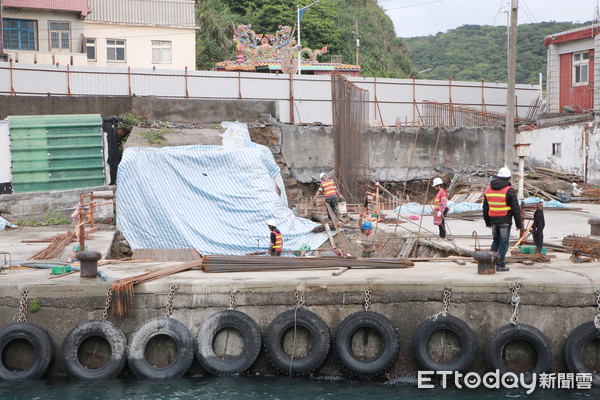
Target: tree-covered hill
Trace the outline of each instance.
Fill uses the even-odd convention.
[[[360,37],[360,50],[359,61],[362,72],[368,76],[404,78],[412,76],[416,72],[409,59],[405,40],[395,36],[393,23],[390,19],[374,0],[322,0],[317,4],[313,5],[304,13],[301,23],[302,47],[317,49],[328,46],[328,53],[323,55],[321,61],[329,61],[332,55],[342,55],[343,63],[352,64],[356,62],[356,50],[354,32],[357,23]],[[211,69],[216,62],[235,59],[232,24],[250,24],[255,32],[261,34],[275,34],[279,25],[295,26],[297,19],[296,5],[303,7],[310,4],[313,0],[196,0],[196,19],[198,27],[196,56],[198,69]]]
[[[432,69],[422,74],[418,77],[430,79],[447,79],[451,77],[456,80],[473,81],[507,81],[507,27],[497,26],[464,25],[456,29],[434,35],[405,39],[409,47],[411,61],[418,71]],[[543,43],[545,36],[590,24],[575,24],[568,22],[544,22],[535,24],[524,24],[518,26],[517,40],[517,60],[516,83],[525,84],[533,82],[537,84],[539,73],[543,74],[545,83],[547,50]]]

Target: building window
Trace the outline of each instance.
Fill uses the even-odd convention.
[[[152,41],[152,63],[156,63],[169,64],[171,63],[171,41]]]
[[[86,38],[86,44],[87,60],[90,61],[96,61],[96,39],[94,38]]]
[[[50,47],[50,51],[57,50],[63,52],[70,52],[70,22],[60,21],[49,21]]]
[[[588,82],[589,60],[589,51],[585,52],[573,53],[573,85],[586,85]]]
[[[107,61],[113,61],[124,62],[126,61],[125,56],[125,40],[115,39],[107,39]]]
[[[561,143],[553,143],[552,146],[552,155],[555,156],[560,156],[561,154]]]
[[[37,29],[37,21],[35,20],[14,19],[10,18],[3,18],[3,27],[2,31],[3,35],[3,47],[7,50],[21,50],[36,51],[38,50]]]

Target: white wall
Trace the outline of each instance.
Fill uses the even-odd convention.
[[[556,126],[538,129],[533,131],[520,133],[517,139],[518,143],[531,143],[529,156],[525,160],[526,165],[530,167],[540,166],[578,175],[583,177],[585,173],[585,155],[587,152],[587,178],[589,183],[596,184],[600,183],[600,127],[594,127],[589,123],[591,127],[586,134],[586,142],[584,148],[584,134],[586,123],[580,123],[566,126]],[[554,143],[560,143],[560,155],[552,155]]]
[[[133,68],[151,68],[155,65],[157,69],[175,69],[182,70],[187,66],[189,70],[195,70],[195,30],[191,28],[181,28],[146,26],[137,26],[115,25],[85,21],[85,32],[86,38],[96,38],[96,61],[88,61],[86,65],[96,67],[114,67],[121,68],[129,66]],[[152,62],[152,40],[171,41],[171,54],[172,58],[170,64],[157,64]],[[125,62],[115,61],[107,61],[106,39],[126,39]]]
[[[156,71],[146,68],[131,68],[130,74],[125,64],[123,68],[105,67],[71,67],[68,74],[65,65],[53,66],[19,64],[13,66],[13,86],[17,95],[66,95],[69,89],[72,96],[126,96],[130,95],[186,98],[186,81],[188,98],[210,99],[274,100],[280,111],[279,117],[282,122],[291,122],[290,109],[290,88],[289,75],[281,74],[223,72],[209,71],[188,71],[187,81],[184,69],[169,69],[158,66]],[[447,81],[417,80],[413,83],[413,79],[378,79],[355,77],[349,80],[369,92],[369,121],[379,121],[379,111],[385,126],[394,126],[397,119],[413,121],[413,89],[419,109],[423,100],[447,103],[451,95],[454,106],[467,106],[480,110],[482,101],[481,82],[452,82],[452,89]],[[293,78],[294,110],[294,122],[332,124],[331,79],[328,75],[305,75]],[[485,83],[484,99],[487,111],[506,112],[506,84]],[[519,116],[525,116],[531,104],[539,95],[539,85],[516,85]],[[0,94],[10,94],[10,64],[0,62]],[[375,88],[378,102],[375,104]]]

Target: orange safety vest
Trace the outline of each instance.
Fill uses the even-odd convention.
[[[275,239],[275,244],[273,245],[273,249],[276,251],[280,251],[282,250],[283,242],[282,235],[281,233],[277,231],[273,231],[274,234],[275,232],[276,241]]]
[[[506,200],[506,195],[507,191],[512,187],[509,185],[500,190],[494,190],[488,187],[485,192],[485,196],[489,206],[488,216],[492,217],[502,217],[507,215],[511,207],[507,205]]]
[[[447,194],[446,190],[442,189],[438,192],[438,193],[434,201],[434,211],[438,211],[441,204],[441,202],[442,198],[446,199],[447,198]]]
[[[337,195],[337,190],[336,192],[335,184],[333,179],[329,179],[329,180],[322,182],[321,185],[322,188],[325,196],[328,197]]]

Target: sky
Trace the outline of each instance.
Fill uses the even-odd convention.
[[[506,11],[510,11],[510,0],[377,0],[378,4],[383,8],[393,21],[395,27],[396,35],[404,38],[408,37],[434,35],[464,25],[484,25],[507,26],[507,15]],[[593,20],[598,0],[518,0],[518,24],[535,23],[548,21],[565,22],[584,22]]]

